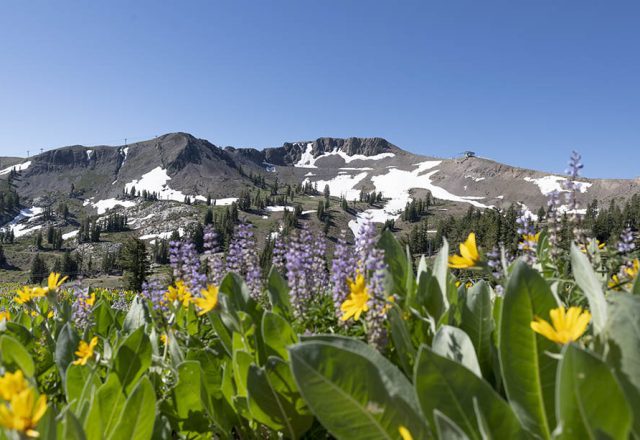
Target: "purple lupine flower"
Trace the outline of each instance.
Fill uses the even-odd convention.
[[[487,258],[487,264],[492,270],[492,275],[497,279],[502,278],[503,272],[502,268],[501,255],[500,249],[498,247],[494,247],[493,249],[485,254]]]
[[[226,272],[234,272],[244,277],[252,296],[256,299],[260,296],[262,285],[262,274],[260,265],[254,236],[252,229],[252,225],[243,221],[235,227],[234,234],[230,244],[226,259]]]
[[[77,328],[83,330],[87,329],[92,323],[92,317],[91,313],[92,307],[90,303],[91,295],[89,288],[82,288],[79,284],[73,286],[71,290],[74,298],[71,309],[72,313],[72,320]]]
[[[292,234],[287,247],[284,257],[287,281],[290,288],[291,301],[296,317],[304,316],[311,303],[316,297],[325,293],[327,286],[327,276],[325,262],[326,245],[320,235],[313,236],[306,228]]]
[[[385,281],[387,265],[384,261],[384,252],[380,249],[376,249],[376,228],[370,217],[368,217],[362,225],[356,238],[355,251],[357,260],[356,263],[357,271],[365,276],[367,280],[367,290],[370,297],[369,304],[369,312],[364,316],[367,323],[367,334],[370,343],[379,346],[383,346],[386,336],[386,332],[384,326],[387,310],[387,303],[388,299],[385,293]]]
[[[207,279],[206,274],[201,273],[201,263],[195,244],[190,241],[182,242],[181,251],[181,261],[182,279],[187,285],[192,293],[197,292],[206,287],[206,283]]]
[[[349,294],[347,283],[347,279],[354,278],[356,265],[355,257],[352,250],[346,240],[346,231],[342,230],[337,242],[334,252],[334,257],[332,261],[331,274],[331,279],[333,299],[337,314],[341,315],[340,306],[346,300]]]
[[[578,152],[573,151],[569,162],[569,166],[565,172],[570,176],[564,183],[564,188],[567,192],[566,194],[567,210],[571,216],[571,220],[574,227],[574,237],[578,243],[584,242],[584,235],[580,225],[582,216],[579,209],[579,203],[577,197],[577,195],[581,188],[581,184],[577,180],[580,175],[583,165],[581,162],[581,156]]]
[[[536,233],[533,218],[530,212],[525,210],[522,210],[519,217],[516,220],[518,227],[517,231],[520,236],[520,240],[517,247],[523,252],[523,257],[526,262],[530,264],[534,264],[536,260],[536,253],[538,242],[537,243],[538,236]]]
[[[286,250],[285,243],[285,239],[280,237],[276,237],[272,254],[272,264],[276,269],[282,273],[285,267],[285,256]]]
[[[214,285],[219,286],[220,283],[224,274],[224,265],[221,250],[218,244],[218,237],[214,229],[210,224],[205,227],[204,238],[204,245],[205,253],[210,280]]]
[[[547,207],[548,205],[547,216],[547,221],[549,237],[549,242],[552,256],[557,257],[559,250],[561,223],[559,214],[560,202],[560,194],[557,190],[553,190],[548,194]]]
[[[170,265],[172,269],[174,278],[178,279],[182,279],[181,257],[181,253],[182,241],[169,241],[169,257]]]
[[[165,314],[168,310],[168,305],[165,297],[166,289],[162,288],[160,284],[157,280],[151,280],[153,281],[146,282],[142,285],[142,289],[141,296],[145,299],[149,301],[151,305],[153,310],[160,314]]]
[[[631,228],[627,226],[620,235],[619,241],[617,245],[617,249],[619,253],[624,254],[631,252],[635,249],[635,237],[633,232]]]
[[[117,298],[113,301],[111,305],[112,309],[118,311],[125,312],[128,310],[129,306],[125,295],[124,292],[119,292]]]

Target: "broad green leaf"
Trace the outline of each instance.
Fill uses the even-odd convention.
[[[446,309],[447,299],[445,299],[443,292],[438,281],[429,271],[421,273],[416,290],[416,303],[422,307],[436,322],[442,317]]]
[[[383,231],[377,244],[377,247],[384,250],[384,258],[385,262],[389,268],[389,271],[392,277],[395,291],[402,294],[402,296],[406,296],[406,279],[409,264],[404,250],[402,246],[395,237],[389,230]]]
[[[640,438],[640,322],[638,318],[640,314],[640,296],[619,292],[609,296],[608,311],[609,315],[605,332],[608,341],[607,362],[614,368],[616,376],[621,385],[634,414],[634,434]]]
[[[149,338],[144,332],[144,327],[140,327],[132,333],[131,333],[119,348],[114,361],[114,370],[124,390],[128,393],[138,380],[151,365],[152,348]]]
[[[206,392],[202,380],[202,371],[200,367],[200,363],[196,361],[184,361],[178,368],[178,382],[173,390],[173,401],[181,430],[204,433],[209,431],[209,422],[206,411],[206,407],[203,401],[206,399]]]
[[[530,324],[536,316],[549,321],[549,311],[557,306],[549,287],[539,273],[519,260],[515,265],[507,283],[500,316],[499,355],[503,381],[507,396],[523,426],[534,434],[545,439],[550,438],[552,429],[555,425],[554,394],[557,363],[547,352],[558,353],[557,345],[531,330]]]
[[[236,394],[241,397],[247,397],[247,390],[246,386],[249,367],[253,362],[253,357],[248,352],[241,350],[234,350],[233,359],[233,373],[236,386]]]
[[[109,437],[120,417],[126,398],[122,390],[121,384],[115,374],[110,374],[107,378],[106,382],[100,386],[94,394],[89,411],[84,423],[85,432],[88,440],[99,440]]]
[[[357,355],[365,358],[371,363],[377,367],[385,382],[392,386],[392,392],[397,394],[404,399],[407,404],[413,408],[416,413],[420,413],[420,407],[415,395],[413,386],[404,374],[391,362],[378,351],[370,345],[356,339],[344,336],[336,335],[315,335],[311,336],[301,336],[302,342],[318,341],[325,342],[341,349],[350,351]]]
[[[593,354],[572,343],[565,347],[558,369],[558,379],[556,392],[558,428],[556,432],[557,438],[568,439],[589,438],[593,439],[598,438],[624,439],[629,438],[632,421],[631,411],[623,392],[607,365]]]
[[[74,360],[80,339],[75,330],[71,327],[69,323],[66,323],[59,332],[56,343],[55,360],[60,372],[61,377],[66,378],[66,370],[69,364]]]
[[[388,318],[391,329],[391,336],[393,340],[400,363],[404,372],[409,375],[412,374],[416,354],[416,350],[412,342],[410,335],[403,318],[401,308],[394,306],[388,311]]]
[[[434,412],[434,420],[437,434],[439,439],[448,440],[468,440],[469,438],[459,426],[455,424],[452,420],[442,413],[436,409]]]
[[[225,325],[218,312],[217,311],[213,311],[207,314],[207,315],[218,337],[228,356],[231,356],[233,351],[232,350],[231,335],[229,329]]]
[[[100,380],[94,373],[91,366],[85,365],[84,366],[71,364],[67,369],[66,374],[65,388],[67,401],[80,420],[84,419],[77,410],[81,410],[84,403],[90,401],[92,394],[100,385]]]
[[[592,319],[594,333],[598,334],[605,328],[607,316],[607,305],[603,290],[602,284],[598,279],[586,255],[581,252],[575,244],[571,244],[571,264],[575,280],[584,293],[588,301]]]
[[[7,335],[2,335],[0,338],[0,361],[6,366],[22,370],[25,376],[32,377],[35,372],[35,365],[27,349],[19,342],[15,339]]]
[[[433,275],[437,281],[441,291],[445,310],[449,307],[448,294],[448,286],[447,282],[448,272],[448,262],[449,246],[447,240],[443,238],[443,244],[434,261],[433,271]]]
[[[477,439],[481,438],[481,432],[475,415],[474,400],[475,399],[493,438],[508,439],[517,437],[521,432],[521,427],[511,407],[493,389],[488,383],[468,369],[456,362],[433,352],[427,346],[422,346],[418,355],[414,379],[417,395],[421,405],[423,414],[435,426],[434,411],[438,410],[450,419],[471,438]]]
[[[262,325],[262,337],[264,341],[266,353],[267,356],[275,355],[285,360],[289,360],[288,356],[287,347],[298,342],[298,339],[291,326],[288,321],[281,316],[271,312],[267,311],[263,314]]]
[[[123,329],[125,333],[129,333],[150,322],[149,312],[146,303],[140,296],[136,296],[132,301],[129,309],[123,323]]]
[[[285,279],[281,275],[275,267],[272,267],[268,279],[267,290],[272,308],[273,312],[285,317],[291,317],[292,313],[289,295],[289,288]]]
[[[93,331],[97,334],[107,338],[110,327],[115,321],[109,304],[103,301],[100,301],[93,310],[92,313],[95,319],[95,323],[93,327]]]
[[[80,422],[71,411],[67,411],[64,415],[63,424],[63,432],[62,437],[66,440],[85,440],[86,438],[84,431]]]
[[[293,374],[301,394],[322,425],[333,435],[339,439],[398,439],[399,426],[404,426],[413,433],[414,438],[428,437],[428,431],[422,419],[404,399],[398,395],[402,387],[388,380],[389,378],[377,365],[364,356],[344,348],[337,344],[317,340],[298,344],[290,348],[291,365]]]
[[[444,325],[439,328],[434,337],[431,348],[434,353],[452,360],[465,367],[481,378],[482,375],[476,354],[472,343],[468,335],[463,330],[452,326]]]
[[[143,377],[137,384],[130,395],[127,399],[119,420],[111,437],[112,440],[124,439],[133,440],[147,440],[151,439],[155,420],[156,408],[156,398],[153,386],[147,377]]]
[[[283,374],[291,374],[287,364],[278,358],[271,358],[272,362],[265,368],[261,368],[255,365],[250,366],[248,374],[248,397],[249,409],[254,419],[275,430],[283,432],[286,437],[294,439],[300,438],[302,434],[308,430],[314,418],[307,413],[300,414],[296,405],[300,398],[295,387],[291,389],[281,389],[284,393],[277,392],[270,379],[274,379],[280,385],[287,384],[287,380],[281,380],[279,376]]]
[[[491,348],[491,336],[493,329],[492,309],[490,288],[486,282],[482,280],[475,284],[468,290],[464,304],[461,311],[462,319],[460,326],[466,333],[471,340],[475,349],[480,367],[486,378],[491,369],[491,361],[492,357]]]

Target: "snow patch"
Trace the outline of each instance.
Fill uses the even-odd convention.
[[[353,188],[368,175],[366,172],[362,172],[355,175],[340,174],[329,180],[320,180],[312,182],[319,188],[324,188],[325,184],[329,186],[330,193],[334,196],[342,196],[349,200],[358,199],[360,194],[359,190]],[[304,179],[303,184],[309,182],[309,179]]]
[[[313,147],[313,143],[307,143],[305,150],[302,154],[300,160],[293,166],[305,168],[317,168],[316,162],[323,158],[331,156],[338,156],[342,158],[346,164],[350,163],[357,160],[366,161],[374,160],[379,160],[387,158],[395,157],[395,153],[388,152],[370,156],[360,154],[350,155],[338,149],[328,152],[326,152],[314,158],[312,153]]]
[[[91,160],[92,156],[94,152],[93,150],[88,150],[86,151],[87,159],[90,160]]]
[[[268,206],[264,209],[269,212],[277,212],[292,211],[296,208],[289,206],[278,205],[274,206]]]
[[[73,231],[63,234],[62,237],[63,240],[68,240],[75,237],[79,234],[79,230],[74,230],[76,231]]]
[[[549,175],[539,178],[524,177],[525,181],[533,183],[538,186],[543,195],[547,196],[554,191],[561,192],[567,192],[563,184],[567,181],[567,177]],[[576,185],[579,192],[586,193],[587,190],[592,184],[588,182],[576,182]]]
[[[0,175],[4,175],[8,174],[13,170],[15,169],[16,173],[17,172],[23,171],[29,168],[31,164],[31,161],[28,161],[21,164],[13,165],[15,166],[8,167],[2,170],[0,170]]]
[[[312,151],[313,147],[313,143],[307,143],[305,151],[303,152],[299,161],[293,165],[296,167],[309,168],[318,168],[315,164],[315,160]]]
[[[15,237],[18,238],[36,231],[40,229],[43,226],[37,226],[29,227],[29,223],[35,220],[36,216],[42,213],[43,209],[39,207],[28,208],[22,209],[16,217],[0,229],[4,232],[13,231]]]
[[[156,233],[152,234],[148,234],[140,236],[139,239],[143,240],[158,239],[169,239],[174,231],[168,231],[166,232]],[[179,229],[178,227],[178,232],[181,237],[184,235],[184,228],[180,227]]]
[[[98,201],[94,203],[90,202],[93,207],[97,209],[98,215],[102,215],[109,210],[114,208],[116,206],[121,206],[125,208],[129,208],[136,205],[136,201],[124,200],[119,200],[115,198],[109,198],[111,199],[106,199]]]

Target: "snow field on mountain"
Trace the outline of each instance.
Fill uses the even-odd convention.
[[[2,170],[0,170],[0,175],[4,175],[9,174],[14,168],[17,172],[27,170],[31,164],[31,161],[28,161],[21,164],[14,165],[10,167],[8,167]]]
[[[564,187],[564,182],[566,182],[568,178],[553,175],[549,175],[539,178],[524,177],[525,181],[533,183],[538,186],[543,195],[547,196],[554,191],[563,192],[567,191]],[[588,182],[576,182],[577,188],[581,193],[586,193],[587,190],[592,184]]]

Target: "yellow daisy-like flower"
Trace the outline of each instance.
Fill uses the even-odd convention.
[[[169,286],[168,290],[165,294],[165,298],[171,302],[177,301],[182,303],[183,307],[188,307],[192,296],[188,289],[188,288],[182,280],[175,281],[175,286]]]
[[[29,388],[29,384],[25,378],[23,372],[20,370],[18,370],[14,373],[8,372],[3,375],[0,379],[0,399],[5,400],[10,400],[12,396],[21,392]]]
[[[476,267],[480,260],[480,256],[477,247],[475,233],[471,232],[465,242],[459,245],[460,255],[453,255],[449,257],[448,263],[450,268],[462,269]]]
[[[638,259],[634,259],[630,267],[626,267],[624,271],[627,276],[630,280],[634,280],[637,277],[640,270],[640,262]]]
[[[0,310],[0,322],[4,320],[7,321],[9,321],[11,317],[10,312],[7,310]]]
[[[539,232],[535,234],[526,234],[522,235],[522,250],[530,250],[533,248],[532,244],[537,244],[539,241],[540,236],[540,232]]]
[[[75,365],[86,365],[89,359],[91,359],[94,355],[94,349],[98,342],[98,338],[94,336],[89,343],[84,341],[80,341],[77,351],[75,353],[78,357],[78,359],[72,363]]]
[[[549,313],[552,324],[537,317],[532,321],[530,325],[533,331],[540,334],[550,340],[563,345],[577,340],[584,334],[591,319],[591,315],[589,311],[584,311],[579,307],[571,307],[567,310],[563,307],[552,309]]]
[[[197,316],[201,316],[209,312],[215,308],[218,302],[219,288],[213,284],[209,284],[206,289],[202,289],[201,292],[202,298],[195,298],[191,301],[200,309]]]
[[[29,302],[37,296],[41,295],[34,295],[34,291],[31,287],[25,286],[20,289],[16,291],[16,295],[14,298],[15,302],[21,305],[25,304]]]
[[[40,435],[35,429],[39,421],[44,415],[47,409],[46,396],[41,394],[36,400],[36,391],[30,387],[19,392],[13,394],[8,401],[4,405],[0,405],[0,426],[10,430],[14,430],[34,438]]]
[[[166,333],[163,333],[160,337],[161,342],[165,345],[166,345],[168,341],[168,337]]]
[[[92,306],[95,304],[96,300],[96,295],[95,293],[91,293],[90,297],[86,300],[85,301],[86,304],[90,306]]]
[[[370,297],[366,285],[366,280],[362,274],[358,273],[355,280],[350,279],[346,280],[349,287],[350,293],[349,297],[342,303],[341,308],[343,315],[341,318],[344,322],[353,316],[355,321],[358,321],[362,313],[368,311],[368,301]]]
[[[398,429],[400,435],[402,439],[403,440],[413,440],[413,437],[409,430],[404,426],[401,425]]]
[[[605,247],[606,245],[607,244],[596,239],[596,241],[595,239],[596,245],[599,250],[603,250]],[[582,253],[587,253],[588,247],[588,245],[582,244],[580,244],[580,249]],[[590,242],[591,244],[591,239]]]
[[[47,290],[50,291],[54,291],[58,289],[68,278],[68,276],[65,276],[61,278],[61,274],[55,272],[51,272],[49,276],[47,282]]]

